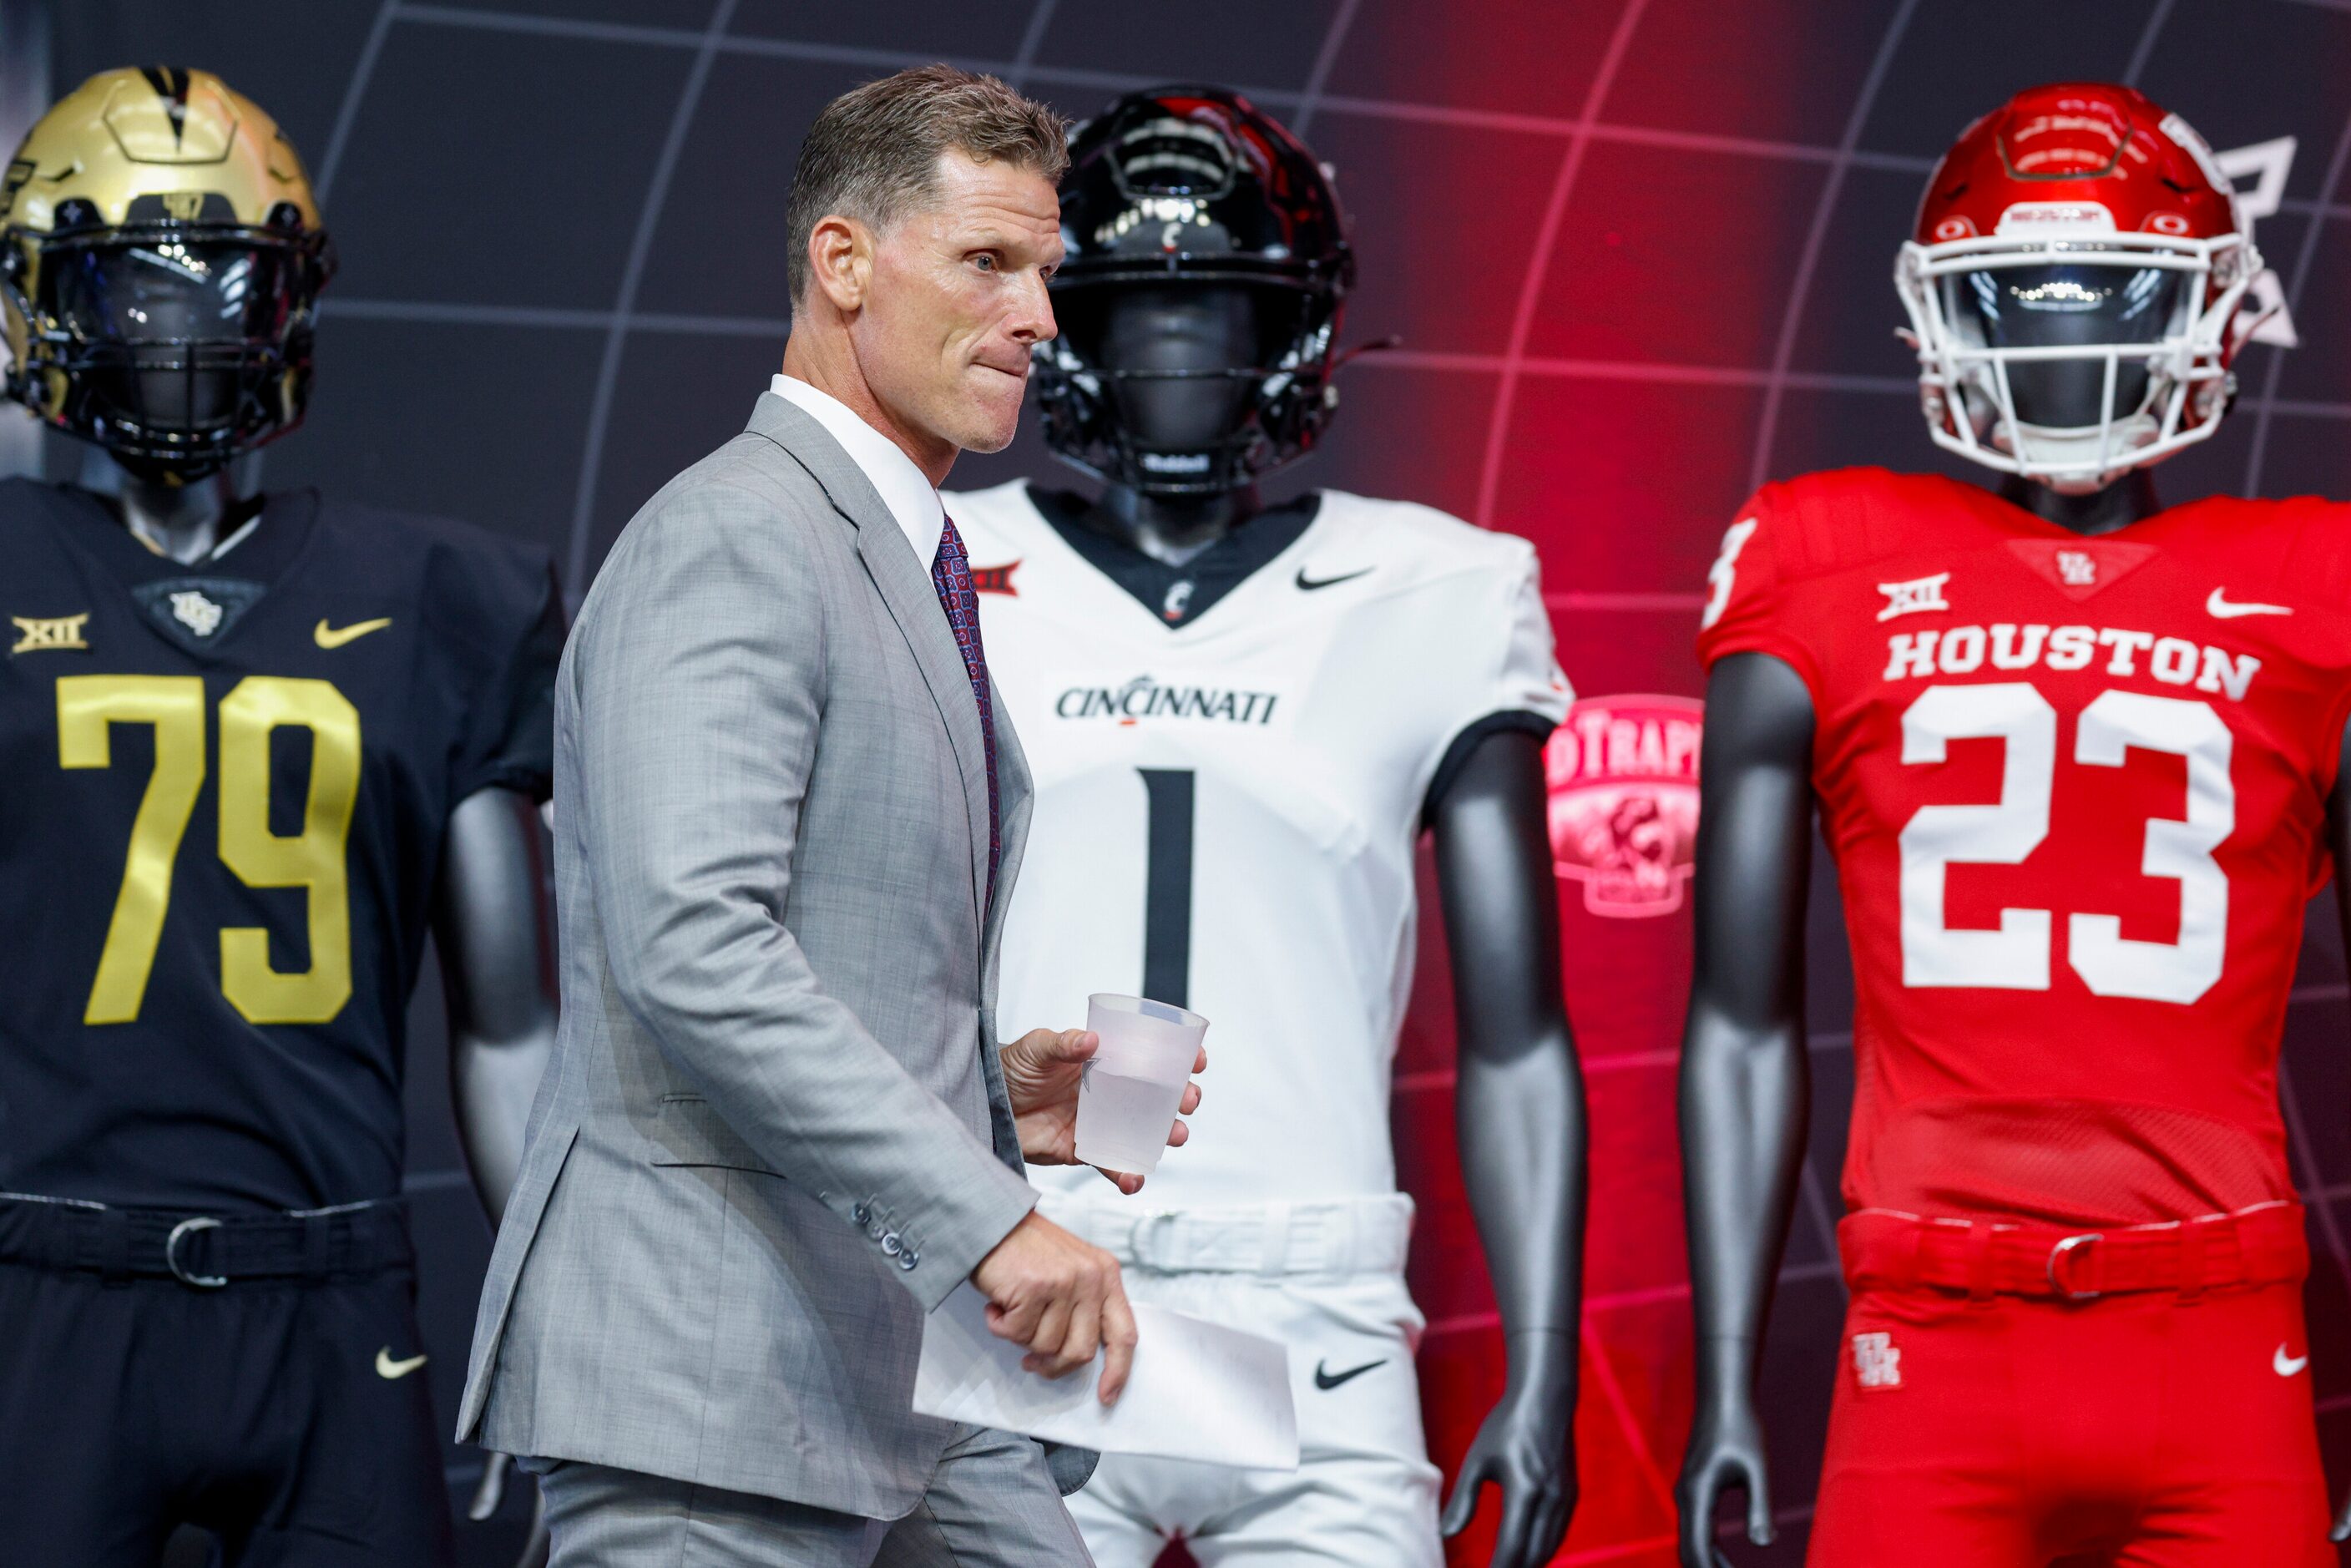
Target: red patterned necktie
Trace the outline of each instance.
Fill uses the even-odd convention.
[[[964,542],[951,518],[944,518],[939,546],[931,570],[933,581],[965,664],[976,701],[982,731],[987,778],[989,821],[987,904],[991,908],[1000,857],[1001,846],[996,737],[993,723],[992,700],[977,606],[977,594]]]

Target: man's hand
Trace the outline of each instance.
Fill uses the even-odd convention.
[[[1106,1356],[1098,1391],[1102,1405],[1114,1404],[1127,1381],[1137,1335],[1115,1258],[1031,1211],[976,1267],[971,1279],[987,1301],[987,1317],[992,1333],[1029,1351],[1023,1366],[1049,1378],[1059,1378],[1087,1365],[1099,1349]]]
[[[1079,1088],[1085,1066],[1099,1048],[1099,1036],[1089,1030],[1032,1030],[1002,1048],[1000,1060],[1025,1160],[1039,1165],[1077,1165],[1074,1138]],[[1104,1170],[1102,1174],[1130,1197],[1141,1189],[1144,1176]],[[1187,1084],[1179,1105],[1179,1114],[1190,1114],[1201,1102],[1201,1088],[1195,1082]],[[1169,1146],[1181,1146],[1188,1137],[1187,1124],[1177,1119],[1170,1129]],[[1198,1052],[1192,1071],[1196,1073],[1207,1070],[1205,1046]]]

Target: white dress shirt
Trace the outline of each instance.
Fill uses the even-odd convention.
[[[833,396],[798,378],[780,373],[772,376],[769,390],[810,415],[838,442],[872,486],[904,533],[926,575],[932,569],[944,530],[945,511],[936,489],[902,448]]]

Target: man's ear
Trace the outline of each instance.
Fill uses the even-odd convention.
[[[821,291],[837,310],[848,315],[862,308],[871,279],[873,257],[873,234],[863,223],[837,214],[827,214],[813,225],[808,245],[811,284]]]

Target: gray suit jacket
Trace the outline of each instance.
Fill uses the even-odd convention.
[[[995,911],[984,911],[989,819],[982,732],[967,675],[927,571],[863,474],[810,416],[771,394],[760,396],[747,431],[664,486],[632,520],[592,586],[568,643],[558,685],[555,825],[563,1005],[559,1037],[482,1297],[457,1434],[502,1451],[617,1467],[883,1519],[904,1516],[925,1492],[950,1428],[910,1413],[923,1318],[1032,1207],[995,1044],[996,946],[1030,813],[1030,779],[1002,705],[996,709],[1003,852]]]

